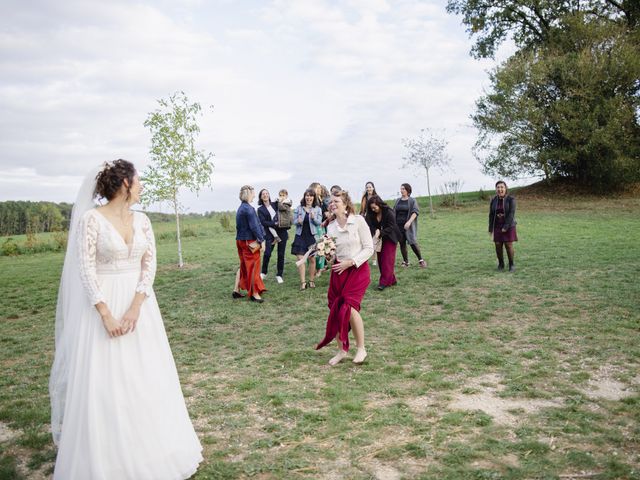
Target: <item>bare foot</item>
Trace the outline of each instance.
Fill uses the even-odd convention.
[[[354,365],[355,364],[362,364],[365,360],[367,356],[367,353],[364,347],[362,348],[358,348],[355,356],[353,360]]]
[[[341,362],[347,355],[347,352],[343,350],[339,350],[337,354],[332,358],[330,359],[329,364],[329,365],[334,366]]]

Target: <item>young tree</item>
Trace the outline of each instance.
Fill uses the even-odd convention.
[[[403,158],[405,161],[402,168],[411,167],[416,167],[425,169],[429,200],[430,214],[431,218],[434,218],[434,214],[430,186],[430,179],[429,172],[432,167],[436,167],[442,170],[450,164],[450,158],[446,150],[449,141],[439,137],[430,129],[421,129],[420,134],[416,139],[402,139],[403,143],[407,151],[407,155]]]
[[[212,154],[196,149],[195,142],[200,130],[196,118],[201,115],[201,106],[198,102],[191,103],[183,91],[172,94],[168,99],[158,100],[160,107],[148,115],[144,125],[150,129],[152,137],[150,151],[152,162],[143,175],[145,186],[142,197],[143,204],[148,204],[160,201],[167,201],[172,205],[175,216],[178,248],[178,264],[180,268],[184,265],[182,253],[180,226],[180,215],[181,207],[178,196],[181,188],[186,188],[197,194],[203,186],[210,186],[213,169]]]

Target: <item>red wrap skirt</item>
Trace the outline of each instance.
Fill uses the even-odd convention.
[[[328,306],[330,310],[327,321],[325,337],[315,348],[320,349],[335,339],[338,334],[343,350],[349,351],[349,339],[351,308],[360,311],[361,302],[370,282],[370,271],[368,262],[364,262],[359,268],[352,267],[339,274],[331,272],[328,294]]]
[[[247,291],[248,296],[252,296],[256,294],[260,294],[267,290],[260,276],[261,268],[261,249],[259,249],[252,253],[248,245],[254,240],[236,240],[236,244],[240,261],[240,272],[239,289]]]

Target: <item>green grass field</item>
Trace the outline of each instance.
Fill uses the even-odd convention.
[[[432,221],[423,201],[418,234],[430,268],[397,268],[398,286],[378,292],[376,268],[362,307],[369,357],[362,367],[345,362],[332,369],[327,364],[335,349],[313,350],[325,329],[327,276],[320,277],[317,289],[300,292],[292,256],[287,259],[284,285],[276,285],[271,271],[264,305],[230,299],[237,261],[234,237],[213,220],[189,221],[196,235],[184,239],[185,269],[176,269],[176,245],[170,234],[173,224],[156,224],[159,265],[155,286],[192,419],[204,447],[205,460],[194,478],[325,479],[590,479],[640,478],[640,198],[529,199],[520,199],[518,207],[517,273],[496,272],[493,246],[486,232],[487,203],[467,202],[459,209],[440,209]],[[0,479],[48,478],[56,453],[49,434],[48,374],[52,360],[54,310],[63,255],[59,252],[0,258]]]

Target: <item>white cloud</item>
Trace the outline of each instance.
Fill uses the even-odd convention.
[[[8,172],[20,167],[29,171],[4,177],[0,187],[0,198],[60,199],[69,193],[72,177],[81,178],[88,167],[106,159],[129,158],[141,169],[148,163],[149,133],[142,124],[148,113],[156,107],[156,100],[180,89],[204,106],[215,105],[201,120],[200,147],[216,153],[213,189],[197,198],[187,195],[190,208],[207,210],[235,208],[238,187],[245,182],[274,189],[286,186],[297,195],[312,181],[342,184],[358,191],[371,178],[392,196],[410,172],[400,170],[402,151],[401,138],[416,134],[422,127],[443,127],[450,137],[457,175],[464,175],[469,189],[491,183],[481,175],[469,149],[476,139],[468,118],[485,79],[488,62],[477,62],[467,55],[471,45],[457,19],[446,14],[443,1],[345,0],[337,3],[320,0],[274,0],[265,7],[252,7],[229,1],[203,2],[199,0],[122,2],[77,1],[4,2],[0,15],[0,150],[0,171]],[[31,175],[48,188],[32,188],[23,180]],[[54,191],[59,185],[66,185],[64,195]]]

